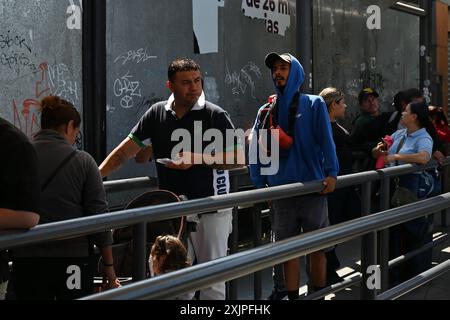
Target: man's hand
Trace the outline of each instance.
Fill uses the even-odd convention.
[[[334,192],[336,185],[337,179],[334,177],[327,177],[323,182],[324,188],[321,193],[323,195],[325,195]]]
[[[197,164],[202,164],[202,155],[189,152],[183,152],[178,154],[178,158],[170,163],[166,164],[166,167],[170,169],[177,170],[188,170]]]

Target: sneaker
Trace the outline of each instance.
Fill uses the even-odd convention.
[[[268,298],[267,296],[267,300],[282,300],[287,297],[288,294],[287,291],[280,291],[276,289],[273,289],[271,294]]]

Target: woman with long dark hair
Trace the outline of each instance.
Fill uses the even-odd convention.
[[[388,151],[385,150],[385,146],[381,142],[373,151],[374,158],[385,154],[385,161],[387,166],[396,166],[411,163],[420,165],[424,165],[430,161],[433,150],[433,140],[428,131],[433,129],[428,113],[428,105],[424,102],[413,102],[408,105],[403,113],[401,121],[406,129],[398,130],[392,135],[393,143]],[[390,254],[392,259],[398,256],[419,248],[431,240],[431,234],[429,230],[432,225],[428,218],[421,217],[390,229]],[[391,284],[395,285],[410,278],[427,269],[431,264],[431,257],[430,252],[425,252],[404,263],[397,268],[393,269],[391,275]],[[423,189],[423,176],[422,172],[416,172],[414,173],[400,176],[393,187],[393,191],[398,187],[403,187],[409,190],[412,195],[418,199],[422,199],[427,196],[428,191]]]
[[[41,131],[34,136],[33,143],[37,154],[38,170],[41,183],[41,224],[73,219],[91,215],[106,213],[108,209],[102,180],[96,162],[88,153],[76,150],[73,146],[80,131],[81,116],[71,103],[57,97],[51,96],[43,99],[41,103]],[[111,230],[98,234],[40,244],[14,250],[13,276],[18,299],[63,300],[79,298],[93,293],[94,285],[94,269],[96,265],[93,252],[94,243],[100,250],[104,266],[104,274],[110,287],[120,286],[114,271],[111,246],[112,242]]]

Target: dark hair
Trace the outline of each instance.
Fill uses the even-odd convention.
[[[79,113],[73,105],[73,104],[67,101],[56,96],[46,96],[41,102],[41,129],[58,129],[62,126],[67,125],[70,121],[74,121],[74,127],[79,128],[81,124],[81,117]]]
[[[396,111],[403,112],[403,109],[402,102],[406,103],[406,105],[410,103],[412,100],[408,98],[407,94],[403,91],[399,91],[394,97],[393,106],[394,106]]]
[[[164,273],[168,271],[174,271],[190,266],[190,264],[187,255],[187,251],[185,247],[181,241],[176,237],[167,235],[165,236],[158,236],[155,241],[152,247],[151,252],[151,256],[157,258],[164,257],[160,270]]]
[[[428,112],[428,106],[426,102],[413,102],[409,104],[410,106],[411,114],[415,114],[417,115],[417,119],[421,128],[426,128],[428,131],[432,126]]]
[[[178,58],[171,62],[169,66],[168,73],[168,77],[169,81],[173,82],[177,73],[179,72],[190,71],[201,71],[200,66],[196,62],[191,59],[183,57],[184,58]]]
[[[424,97],[422,92],[418,89],[416,88],[412,88],[405,91],[404,92],[406,100],[407,98],[407,103],[409,103],[415,99],[418,98],[422,98]]]
[[[443,109],[441,107],[429,106],[429,114],[432,119],[433,120],[437,123],[444,124],[442,125],[449,126],[449,124],[446,116]]]

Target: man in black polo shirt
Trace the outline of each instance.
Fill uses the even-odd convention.
[[[150,138],[153,148],[153,158],[157,160],[157,169],[160,188],[194,199],[229,193],[229,176],[227,170],[239,167],[245,164],[245,158],[239,139],[232,138],[235,130],[227,113],[219,107],[205,100],[202,84],[202,78],[199,65],[191,59],[181,58],[172,62],[169,67],[167,86],[173,94],[168,101],[158,103],[150,108],[126,139],[114,150],[100,166],[102,176],[107,176],[146,147],[142,142]],[[231,209],[221,211],[193,218],[197,224],[196,232],[191,232],[189,252],[195,256],[198,264],[225,256],[227,252],[228,237],[231,232],[232,224]],[[200,299],[221,300],[225,299],[225,284],[221,283],[201,291]]]
[[[40,192],[37,173],[37,159],[35,151],[25,135],[4,119],[0,118],[0,147],[2,151],[2,156],[0,159],[0,231],[10,229],[28,229],[33,227],[39,222],[39,215],[34,212],[38,212],[38,204]],[[9,278],[8,258],[5,251],[0,250],[0,300],[3,300],[6,294],[7,285]]]

